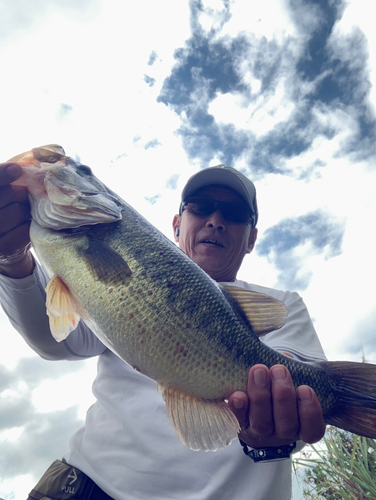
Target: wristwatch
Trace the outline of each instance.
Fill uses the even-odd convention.
[[[296,446],[296,442],[286,445],[278,447],[268,447],[260,449],[256,449],[252,448],[241,440],[239,439],[240,443],[243,448],[244,453],[252,459],[255,463],[262,462],[269,462],[276,461],[285,460],[290,458],[292,452]]]

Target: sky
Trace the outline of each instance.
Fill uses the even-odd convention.
[[[304,299],[328,359],[362,360],[363,353],[368,361],[376,364],[376,311],[374,247],[376,165],[376,35],[367,0],[267,0],[258,3],[247,0],[141,0],[132,3],[119,0],[0,0],[0,162],[39,145],[54,143],[62,145],[68,155],[92,167],[96,175],[172,239],[171,221],[179,205],[180,193],[188,177],[202,168],[222,163],[237,168],[255,182],[260,213],[258,242],[252,254],[247,256],[238,277],[252,283],[299,293]],[[91,386],[96,370],[96,359],[83,362],[50,362],[41,360],[25,344],[0,311],[0,497],[9,500],[24,498],[50,464],[67,452],[70,437],[82,424],[87,409],[92,403]]]

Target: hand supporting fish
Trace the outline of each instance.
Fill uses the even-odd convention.
[[[251,368],[248,379],[247,394],[237,391],[229,397],[229,405],[239,421],[241,430],[239,434],[239,438],[253,448],[276,447],[288,444],[300,439],[306,443],[314,443],[320,440],[324,434],[325,428],[322,418],[322,410],[316,395],[312,389],[305,385],[297,387],[296,391],[291,377],[287,369],[279,364],[268,369],[266,366],[257,364]]]
[[[32,150],[13,159],[24,167],[24,174],[16,183],[28,187],[32,211],[31,237],[36,253],[51,277],[47,292],[47,304],[52,332],[62,340],[82,317],[102,342],[127,362],[160,383],[170,419],[182,442],[192,449],[214,450],[225,446],[238,436],[238,415],[244,437],[257,440],[257,435],[250,436],[246,423],[247,408],[237,409],[236,391],[247,391],[251,400],[250,420],[257,406],[257,399],[270,395],[270,376],[282,369],[275,364],[283,364],[290,371],[295,386],[310,385],[318,395],[326,422],[366,436],[376,437],[376,366],[357,363],[329,362],[312,365],[291,359],[265,346],[256,336],[281,327],[286,317],[283,304],[269,297],[233,287],[222,289],[187,257],[128,205],[93,176],[89,168],[67,157],[61,147],[49,146]],[[254,377],[259,370],[264,371],[266,383],[260,388]],[[288,374],[283,382],[287,387],[291,382]],[[309,387],[300,387],[298,393],[306,392]],[[299,412],[305,409],[298,401]],[[229,406],[223,401],[230,397]]]

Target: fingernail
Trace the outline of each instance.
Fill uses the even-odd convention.
[[[244,405],[244,401],[242,399],[234,398],[233,403],[236,409],[242,409]]]
[[[8,174],[12,177],[18,177],[21,173],[21,168],[17,165],[13,164],[9,166],[8,165],[7,170],[6,168]]]
[[[300,386],[297,390],[299,400],[303,402],[303,403],[307,403],[311,401],[312,399],[312,394],[311,389],[307,386]]]
[[[257,368],[254,372],[253,374],[254,378],[254,381],[256,385],[261,387],[265,386],[267,377],[266,374],[266,370],[265,370],[261,368]]]
[[[286,379],[287,375],[286,370],[283,366],[273,366],[271,370],[273,380],[277,381],[281,381]]]

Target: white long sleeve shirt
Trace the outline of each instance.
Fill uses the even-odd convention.
[[[165,404],[157,390],[156,382],[134,370],[104,346],[81,321],[78,327],[60,346],[59,359],[74,359],[98,356],[98,371],[92,389],[97,401],[88,410],[84,427],[74,434],[70,441],[70,449],[64,457],[67,462],[86,473],[109,495],[116,500],[223,500],[291,500],[291,460],[256,464],[250,458],[246,457],[237,441],[224,449],[213,453],[194,452],[183,446],[174,431],[167,416]],[[0,276],[0,302],[13,325],[35,351],[50,360],[57,354],[51,354],[51,339],[44,305],[45,301],[44,289],[47,278],[38,266],[34,274],[26,278],[17,280]],[[267,294],[284,302],[288,311],[287,321],[281,329],[265,336],[262,341],[278,351],[289,351],[298,359],[305,361],[324,361],[325,356],[303,301],[297,293],[283,292],[237,281],[229,284]]]

